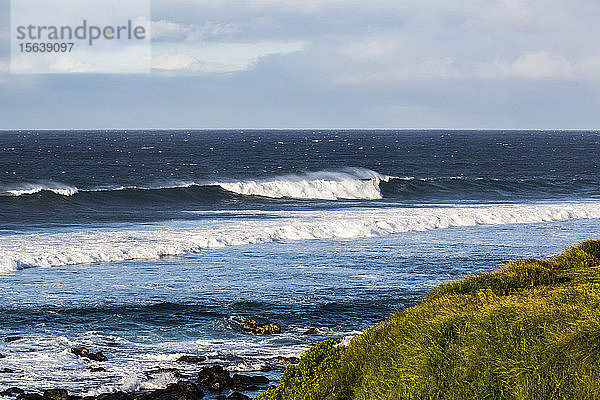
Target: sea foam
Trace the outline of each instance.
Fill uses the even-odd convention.
[[[273,212],[282,218],[216,222],[186,222],[184,226],[176,223],[112,231],[105,230],[38,234],[3,234],[0,241],[0,271],[6,272],[31,267],[48,267],[141,259],[154,259],[166,256],[176,256],[199,252],[204,249],[256,244],[280,241],[323,239],[351,239],[396,234],[404,232],[484,225],[521,224],[583,219],[600,218],[600,202],[578,203],[466,206],[407,208],[373,208],[356,210]]]
[[[345,199],[354,200],[369,200],[378,199],[382,197],[379,185],[381,181],[388,181],[393,178],[368,169],[358,168],[349,168],[339,172],[325,171],[252,180],[226,181],[213,182],[212,185],[219,186],[228,191],[239,194],[276,198],[312,199],[333,200]]]
[[[19,196],[35,194],[43,191],[47,191],[64,196],[72,196],[80,191],[77,187],[60,183],[49,182],[47,183],[24,183],[8,188],[0,188],[0,194],[15,196]]]

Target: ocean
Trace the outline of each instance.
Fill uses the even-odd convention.
[[[580,240],[598,238],[600,223],[600,132],[591,131],[380,131],[376,130],[230,131],[1,131],[0,141],[0,337],[21,336],[21,340],[0,343],[0,370],[7,367],[15,372],[0,374],[0,390],[15,386],[31,391],[60,387],[82,396],[120,390],[156,389],[178,379],[173,368],[191,375],[202,365],[220,364],[232,371],[261,373],[276,383],[284,369],[283,360],[292,360],[313,344],[328,338],[347,340],[402,309],[415,304],[435,285],[496,268],[514,258],[549,257]],[[244,318],[282,325],[281,335],[264,336],[242,333],[241,324]],[[110,360],[104,363],[78,358],[69,351],[77,345],[103,352]],[[186,364],[175,361],[183,354],[208,356],[203,364]],[[310,328],[317,328],[317,334],[305,335]],[[106,371],[91,371],[101,365]]]

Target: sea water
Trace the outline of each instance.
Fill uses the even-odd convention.
[[[162,387],[178,379],[168,368],[191,374],[201,367],[175,361],[183,354],[200,354],[232,371],[260,372],[276,382],[283,370],[281,360],[300,356],[309,346],[327,338],[348,339],[405,307],[413,306],[435,285],[496,268],[514,258],[548,257],[581,240],[598,238],[600,223],[600,136],[597,132],[525,131],[105,131],[0,131],[0,337],[23,336],[23,340],[0,344],[0,366],[16,372],[0,375],[0,390],[14,385],[31,391],[60,387],[81,395]],[[249,335],[240,330],[243,318],[282,324],[282,335],[267,336]],[[102,351],[110,360],[105,363],[79,359],[69,352],[75,345]],[[318,335],[303,335],[310,328],[318,328]],[[107,371],[92,372],[99,365]],[[147,373],[161,367],[162,373]]]

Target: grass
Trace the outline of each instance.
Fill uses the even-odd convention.
[[[256,399],[263,400],[301,400],[483,399],[600,399],[600,241],[588,241],[568,249],[560,255],[548,260],[529,260],[512,262],[495,271],[471,276],[458,282],[444,284],[436,288],[419,304],[396,314],[352,340],[347,346],[336,346],[333,341],[325,341],[313,347],[303,355],[298,365],[287,367],[279,386],[272,388]]]

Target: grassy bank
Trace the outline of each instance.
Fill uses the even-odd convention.
[[[398,313],[356,338],[346,347],[336,347],[332,341],[326,341],[310,349],[296,366],[288,366],[279,386],[257,398],[261,400],[286,400],[303,399],[326,400],[361,399],[600,399],[600,241],[589,241],[580,244],[549,260],[529,260],[513,262],[493,272],[472,276],[458,282],[445,284],[436,288],[418,305]]]

